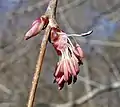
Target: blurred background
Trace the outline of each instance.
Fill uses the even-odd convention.
[[[93,29],[93,33],[89,36],[84,38],[76,37],[77,41],[83,49],[85,53],[84,65],[80,67],[81,71],[79,75],[78,80],[75,84],[68,86],[66,84],[63,90],[59,91],[56,84],[53,84],[53,74],[58,57],[55,52],[51,44],[48,43],[44,62],[35,100],[35,107],[68,107],[63,104],[67,104],[71,103],[70,107],[119,107],[120,103],[120,89],[114,90],[115,91],[108,90],[95,96],[89,101],[82,103],[79,102],[83,96],[87,96],[88,93],[96,89],[99,89],[99,86],[112,84],[117,81],[119,82],[120,78],[120,15],[120,0],[59,0],[59,4],[57,10],[57,20],[60,26],[65,32],[70,33],[75,33],[79,34]],[[31,39],[27,41],[23,40],[25,34],[30,27],[33,21],[44,13],[47,7],[49,0],[0,0],[0,107],[26,107],[28,96],[31,86],[32,78],[35,70],[35,66],[36,62],[39,52],[41,42],[44,32],[41,32],[38,36]]]

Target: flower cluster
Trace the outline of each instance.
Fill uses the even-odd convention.
[[[49,40],[53,45],[59,57],[59,60],[57,64],[56,63],[56,68],[54,74],[54,83],[57,83],[59,89],[62,89],[65,83],[71,84],[73,80],[73,83],[75,83],[77,79],[77,76],[80,70],[79,67],[82,63],[83,64],[82,60],[84,56],[84,54],[79,44],[75,43],[73,46],[73,44],[69,38],[69,35],[65,33],[58,27],[53,27],[54,24],[50,22],[52,21],[48,19],[49,18],[45,16],[41,16],[41,17],[35,20],[32,24],[32,26],[30,30],[25,34],[25,38],[26,40],[34,36],[35,36],[48,25],[51,29],[50,33]],[[83,33],[77,36],[84,36],[88,35],[93,32],[91,31],[90,31],[86,33]]]
[[[69,84],[68,85],[72,83],[73,80],[73,83],[75,83],[77,79],[77,76],[80,70],[79,71],[79,66],[84,63],[82,63],[82,59],[84,56],[83,52],[79,45],[79,44],[76,43],[74,46],[71,41],[68,37],[67,34],[62,31],[58,28],[52,27],[51,33],[50,36],[51,43],[52,43],[56,51],[59,56],[59,62],[57,63],[54,75],[55,79],[54,78],[54,83],[57,83],[58,84],[58,88],[61,89],[63,88],[65,82]]]

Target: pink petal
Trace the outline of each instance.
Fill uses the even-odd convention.
[[[75,69],[76,73],[80,70],[79,69],[78,61],[75,56],[72,56],[71,58],[71,62],[72,62]]]
[[[59,84],[61,84],[64,80],[64,74],[60,79],[58,83]]]
[[[41,18],[37,18],[32,24],[33,27],[36,23],[41,23]]]
[[[68,59],[66,62],[66,66],[69,73],[70,74],[72,74],[72,72],[70,68],[69,61]]]
[[[66,65],[67,64],[65,59],[63,64],[64,68],[63,66],[64,76],[64,80],[67,81],[68,81],[68,76],[69,74],[68,69]]]
[[[79,54],[77,50],[76,49],[76,48],[74,48],[73,51],[76,57],[77,56],[78,58]]]
[[[34,36],[35,36],[39,33],[40,27],[39,28],[40,25],[41,24],[37,23],[25,34],[25,38],[26,40]]]
[[[57,83],[60,81],[61,77],[57,77],[56,80]]]
[[[65,84],[64,80],[62,83],[58,85],[58,89],[61,90],[64,86],[64,82]]]
[[[84,56],[83,50],[81,48],[79,44],[76,44],[76,48],[81,58],[85,57]]]
[[[57,67],[55,72],[54,76],[58,76],[61,75],[62,71],[61,73],[62,69],[62,62],[60,62]]]
[[[71,69],[73,75],[76,76],[76,72],[74,67],[70,59],[69,64],[69,65]]]

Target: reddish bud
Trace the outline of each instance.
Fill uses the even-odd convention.
[[[35,20],[32,24],[32,26],[29,30],[25,35],[24,39],[26,40],[31,39],[29,38],[36,36],[46,25],[47,27],[48,22],[48,18],[47,17],[43,17],[43,16]]]
[[[76,49],[79,54],[80,57],[83,58],[84,58],[84,54],[82,49],[81,48],[79,44],[76,44]]]

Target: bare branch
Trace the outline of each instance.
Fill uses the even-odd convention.
[[[8,60],[6,57],[7,61],[6,59],[5,61],[1,63],[0,68],[0,70],[4,68],[10,64],[14,63],[14,62],[20,58],[22,56],[28,52],[31,48],[30,46],[32,46],[32,43],[29,43],[29,45],[27,45],[23,48],[18,50],[15,51],[17,52],[13,52],[16,54],[11,55],[11,56]]]
[[[97,88],[90,92],[86,95],[85,95],[82,97],[76,100],[75,101],[74,103],[76,104],[80,104],[80,105],[88,101],[93,98],[97,95],[101,93],[103,93],[109,91],[113,91],[120,88],[120,82],[116,82],[114,83],[110,84],[112,85],[108,85],[98,88]],[[68,107],[72,105],[72,103],[70,102],[69,102],[65,104],[51,104],[51,106],[56,107]]]
[[[90,92],[86,95],[77,100],[76,99],[76,104],[82,104],[94,97],[99,94],[104,92],[116,90],[116,89],[120,88],[120,82],[116,82],[110,85],[98,88]]]
[[[97,48],[97,50],[100,54],[101,53],[102,57],[103,56],[105,60],[109,65],[110,68],[112,68],[112,72],[114,76],[115,76],[118,81],[120,81],[120,75],[119,71],[115,65],[111,60],[108,54],[105,52],[102,53],[101,52],[99,48]]]
[[[37,3],[33,5],[28,7],[29,8],[20,8],[16,13],[20,14],[24,14],[26,10],[27,11],[30,12],[34,10],[34,8],[36,8],[40,9],[41,7],[42,6],[49,2],[49,0],[45,0],[43,1],[37,2]],[[64,6],[58,8],[58,9],[57,13],[64,12],[64,11],[76,6],[85,2],[86,1],[88,0],[80,0],[82,1],[78,0],[74,0],[74,1]],[[7,13],[7,17],[9,17],[9,19],[12,19],[12,14],[11,13]],[[60,9],[60,10],[59,11],[59,9]]]
[[[1,84],[0,85],[0,90],[1,90],[6,93],[9,94],[11,94],[12,93],[10,89],[9,89],[5,86]]]
[[[100,88],[98,87],[103,87],[104,85],[94,81],[86,79],[85,77],[79,76],[78,75],[78,80],[79,80],[85,83],[86,84],[88,84],[95,87]]]
[[[32,87],[30,93],[28,101],[28,103],[27,107],[33,107],[33,105],[35,97],[37,87],[40,73],[41,71],[42,66],[44,57],[45,55],[46,48],[48,41],[49,36],[51,29],[49,25],[50,24],[48,24],[45,30],[45,34],[42,41],[39,55],[38,60],[36,65],[36,69],[34,75],[32,83]],[[49,20],[53,20],[52,21],[56,19],[52,19],[56,17],[54,16],[56,12],[57,2],[59,0],[51,0],[49,3],[47,10],[45,14],[48,18],[49,16]]]
[[[29,6],[26,8],[21,8],[15,13],[20,14],[24,14],[26,10],[27,11],[30,12],[34,10],[36,8],[40,8],[44,5],[49,2],[49,0],[45,0],[43,1],[37,2],[37,3],[31,6]],[[10,18],[11,15],[12,14],[8,12],[7,14]]]
[[[86,60],[84,60],[83,68],[85,76],[85,80],[86,78],[89,82],[90,78],[89,71],[88,69],[88,65]],[[85,87],[87,94],[92,91],[91,86],[89,84],[85,84]],[[93,101],[92,100],[88,102],[88,103],[90,107],[94,107]]]
[[[28,102],[28,106],[26,107],[33,107],[34,99],[35,99],[35,95],[36,91],[39,78],[40,73],[42,66],[44,55],[45,55],[46,47],[47,44],[50,31],[50,29],[51,28],[47,27],[45,33],[44,38],[43,38],[41,46],[39,55],[38,60],[36,65],[36,69],[34,75],[34,77],[32,83],[32,87],[30,93],[29,99]]]

